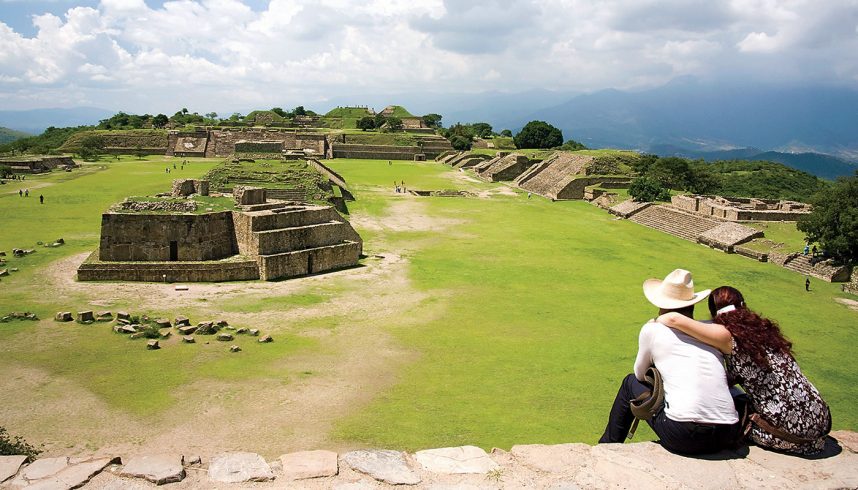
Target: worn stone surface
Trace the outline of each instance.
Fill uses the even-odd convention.
[[[94,314],[90,309],[86,311],[81,311],[77,313],[77,321],[83,323],[90,323],[95,321]]]
[[[55,316],[55,320],[61,322],[69,322],[74,320],[73,316],[71,312],[57,312]]]
[[[215,338],[219,341],[230,341],[234,340],[234,336],[232,334],[226,333],[219,333]]]
[[[151,340],[147,342],[147,349],[151,350],[155,350],[160,349],[159,341],[157,340]]]
[[[405,458],[405,454],[399,451],[387,450],[359,450],[344,454],[342,458],[352,469],[366,474],[380,481],[395,485],[414,485],[420,483],[421,479],[408,465]]]
[[[473,446],[461,446],[423,450],[415,453],[414,458],[427,470],[435,473],[462,474],[472,473],[483,474],[498,468],[497,464],[480,448]]]
[[[176,454],[160,454],[134,457],[128,460],[121,472],[119,476],[138,478],[142,478],[158,485],[182,481],[185,476],[185,471],[183,467],[183,456]]]
[[[254,481],[258,482],[274,480],[274,475],[269,466],[262,457],[255,453],[243,452],[233,452],[218,455],[213,457],[209,465],[208,473],[209,479],[219,482],[230,483],[234,483]]]
[[[273,337],[270,335],[265,335],[258,339],[259,344],[260,343],[266,343],[273,342]]]
[[[313,478],[335,476],[338,472],[338,458],[337,453],[331,451],[319,450],[314,451],[304,451],[286,454],[280,456],[280,460],[282,467],[284,478],[290,480],[297,480]]]
[[[179,333],[182,335],[189,335],[194,333],[197,331],[198,327],[194,326],[186,325],[188,326],[182,326],[178,328]]]
[[[182,337],[182,341],[185,343],[195,343],[195,339],[193,336],[187,335]]]
[[[102,310],[104,311],[99,311],[97,314],[96,321],[103,322],[108,322],[113,320],[113,316],[111,312],[110,311]]]
[[[589,459],[590,446],[580,443],[545,445],[538,444],[530,445],[517,445],[512,447],[510,452],[517,461],[541,471],[552,473],[573,473],[588,463]]]
[[[858,433],[854,432],[846,431],[833,431],[830,435],[837,440],[842,447],[846,450],[848,450],[854,453],[858,453]]]
[[[239,352],[242,350],[238,345],[231,345],[229,349],[230,351],[234,353]]]
[[[22,455],[17,455],[15,456],[0,456],[0,483],[1,483],[16,475],[22,464],[26,461],[27,457]]]
[[[174,323],[176,327],[187,326],[191,326],[189,318],[185,316],[180,315],[175,317],[174,322]]]
[[[22,470],[17,478],[11,482],[13,486],[23,486],[30,490],[74,489],[84,485],[94,476],[111,464],[117,464],[122,461],[118,458],[104,458],[88,460],[71,460],[65,456],[60,458],[46,458],[35,462]]]

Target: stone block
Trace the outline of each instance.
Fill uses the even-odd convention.
[[[71,312],[57,312],[55,316],[55,321],[64,322],[74,321],[73,320],[73,316]]]
[[[480,448],[473,446],[460,446],[425,450],[416,452],[413,457],[428,471],[436,473],[453,474],[485,474],[500,467]]]
[[[261,482],[270,481],[274,479],[274,475],[269,466],[262,457],[255,453],[241,452],[235,452],[221,454],[213,457],[209,465],[208,475],[211,480],[224,483]]]
[[[13,455],[11,456],[0,456],[0,483],[1,483],[16,475],[24,462],[27,460],[27,456],[21,455]]]
[[[185,471],[183,467],[183,456],[176,454],[162,454],[158,455],[140,456],[133,457],[126,463],[119,476],[144,479],[157,485],[179,482],[185,478]]]
[[[77,322],[82,323],[91,323],[95,321],[95,318],[92,310],[87,310],[83,311],[77,313],[77,319],[76,317]]]
[[[113,320],[113,316],[111,312],[109,311],[99,311],[97,314],[96,321],[101,322],[108,322]]]
[[[159,341],[157,340],[151,340],[147,342],[147,349],[150,350],[156,350],[160,349]]]
[[[407,465],[405,454],[399,451],[387,450],[359,450],[344,454],[342,460],[356,471],[366,474],[380,481],[393,485],[415,485],[421,482],[421,478]]]
[[[338,474],[338,464],[337,453],[331,451],[319,450],[314,451],[304,451],[286,454],[280,456],[283,474],[285,479],[292,480],[298,480],[314,478],[334,476]]]

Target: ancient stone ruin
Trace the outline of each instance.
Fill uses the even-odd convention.
[[[608,170],[596,167],[594,157],[570,152],[557,151],[544,160],[532,166],[526,171],[518,176],[514,181],[517,186],[528,191],[554,200],[577,199],[584,199],[587,186],[598,184],[604,187],[627,187],[632,180],[628,177],[600,175]]]
[[[136,202],[143,208],[120,204],[102,215],[100,247],[78,268],[78,279],[84,281],[95,280],[197,282],[262,279],[273,280],[330,271],[356,265],[362,250],[362,240],[351,226],[333,207],[267,200],[264,189],[239,186],[234,194],[239,206],[234,210],[215,210],[199,212],[193,200]],[[206,181],[180,181],[175,185],[181,193],[190,192],[189,182],[194,183],[194,191],[207,187]],[[174,204],[190,204],[192,209],[174,209]],[[168,208],[149,209],[150,205]]]
[[[793,201],[763,199],[753,198],[730,198],[718,196],[696,195],[680,195],[671,197],[671,204],[677,208],[704,216],[733,221],[797,221],[801,216],[811,213],[811,206],[807,204]]]
[[[22,156],[20,157],[8,157],[0,158],[0,165],[8,166],[13,173],[22,174],[35,174],[49,172],[54,169],[69,170],[80,166],[73,161],[72,157],[66,156]]]

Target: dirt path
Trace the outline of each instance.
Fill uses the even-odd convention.
[[[287,357],[278,366],[295,375],[288,379],[256,378],[240,381],[222,381],[204,377],[177,388],[175,405],[164,414],[142,420],[109,405],[78,383],[25,365],[15,365],[0,382],[5,402],[0,409],[0,421],[17,428],[29,439],[45,442],[47,454],[106,452],[136,454],[181,450],[210,455],[223,450],[251,447],[271,458],[289,449],[325,448],[346,449],[330,434],[338,420],[358,410],[396,382],[401,367],[417,358],[417,354],[399,346],[386,327],[400,324],[401,311],[409,311],[408,323],[418,325],[443,312],[443,302],[426,302],[428,295],[413,288],[408,277],[408,258],[388,250],[375,249],[362,267],[281,282],[258,282],[189,284],[189,291],[176,291],[173,285],[150,283],[81,283],[74,280],[75,270],[88,254],[80,254],[57,261],[40,272],[45,294],[61,299],[71,306],[88,304],[95,310],[117,304],[136,304],[132,311],[205,311],[213,317],[261,325],[275,336],[287,324],[291,333],[315,338],[319,347]],[[354,215],[353,222],[360,228],[388,231],[439,231],[457,224],[458,220],[434,218],[426,213],[421,202],[409,199],[393,203],[384,219]],[[324,290],[334,290],[329,300],[312,306],[290,307],[247,313],[223,312],[223,303],[281,297]],[[330,317],[341,319],[336,329],[293,327],[303,320]]]

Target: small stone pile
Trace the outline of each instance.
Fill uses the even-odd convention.
[[[12,312],[7,314],[0,317],[0,323],[6,323],[15,320],[26,320],[35,321],[39,320],[36,314],[31,312]]]
[[[136,201],[127,199],[118,204],[117,211],[134,212],[147,212],[151,211],[174,212],[195,212],[197,209],[197,203],[192,200],[173,200],[151,201]]]

